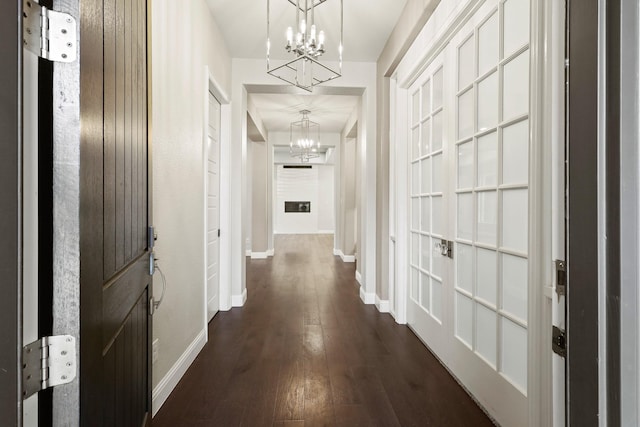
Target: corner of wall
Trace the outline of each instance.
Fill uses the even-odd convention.
[[[243,307],[247,300],[247,289],[245,288],[241,294],[237,295],[232,295],[232,307]]]
[[[390,311],[390,301],[388,300],[381,300],[377,294],[375,296],[375,305],[379,312],[382,313],[389,313]]]
[[[376,300],[376,296],[375,293],[367,293],[364,287],[361,283],[359,294],[360,298],[363,302],[364,304],[371,305],[375,304]]]

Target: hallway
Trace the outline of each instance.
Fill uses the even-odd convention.
[[[353,264],[345,264],[332,254],[332,235],[281,235],[276,237],[274,257],[267,260],[248,260],[247,265],[247,291],[250,296],[244,307],[218,313],[209,326],[209,342],[152,421],[154,426],[309,426],[313,425],[342,426],[480,426],[493,424],[480,409],[406,326],[396,324],[391,316],[360,302]]]

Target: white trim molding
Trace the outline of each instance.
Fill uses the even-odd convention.
[[[346,255],[339,249],[335,249],[334,248],[333,253],[335,256],[339,256],[343,262],[348,263],[352,263],[356,262],[355,255]]]
[[[207,341],[206,334],[206,329],[202,329],[180,357],[153,390],[152,397],[152,415],[155,416],[198,355],[205,345]]]
[[[360,272],[356,270],[355,274],[355,278],[358,283],[362,286],[363,285],[362,276]]]
[[[241,295],[232,295],[232,307],[243,307],[246,302],[247,298],[247,289],[245,288],[242,293]]]
[[[381,300],[377,294],[375,296],[375,305],[379,312],[382,313],[389,313],[390,311],[390,301],[388,300]]]
[[[364,304],[371,305],[375,304],[375,301],[376,297],[375,293],[369,293],[365,292],[364,287],[361,285],[359,293],[360,297]]]
[[[245,252],[245,256],[247,257],[251,257],[252,255],[252,251],[250,250],[246,250]]]
[[[316,234],[323,235],[334,235],[334,230],[318,230],[316,233]]]
[[[267,256],[272,257],[274,256],[275,252],[276,251],[272,248],[273,249],[268,249],[266,252]]]
[[[267,259],[268,257],[268,252],[250,252],[249,250],[251,259]]]

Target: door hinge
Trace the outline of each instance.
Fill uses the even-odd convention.
[[[435,244],[435,247],[437,251],[439,251],[440,255],[453,259],[453,242],[448,240],[443,239],[442,238],[440,242]]]
[[[566,295],[567,289],[566,262],[561,260],[555,260],[556,280],[556,286],[555,286],[558,297]]]
[[[69,14],[54,11],[42,6],[35,0],[23,0],[23,33],[24,47],[41,57],[51,61],[60,62],[74,62],[77,57],[77,24],[75,18]]]
[[[566,358],[567,352],[567,345],[566,332],[558,327],[553,325],[552,338],[552,348],[554,352],[564,358]]]
[[[76,376],[76,341],[73,336],[64,335],[44,337],[23,347],[23,364],[22,368],[23,388],[23,400],[38,392],[45,389],[72,382]]]

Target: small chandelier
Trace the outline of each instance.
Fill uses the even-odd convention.
[[[308,163],[310,159],[319,157],[320,139],[320,135],[319,124],[308,119],[309,110],[303,110],[299,112],[302,114],[302,119],[291,123],[290,126],[290,153],[291,157],[299,158],[302,163]]]
[[[311,92],[314,86],[337,78],[342,75],[343,32],[343,0],[267,0],[267,72],[272,75],[290,84]],[[287,6],[283,18],[293,25],[287,27],[280,37],[275,38],[276,44],[282,43],[284,48],[272,57],[271,46],[271,27],[272,23],[271,8],[271,2],[290,4],[293,8]],[[327,25],[338,22],[338,17],[333,18],[319,13],[330,10],[329,6],[324,6],[321,11],[316,11],[317,7],[327,3],[339,3],[339,40],[337,35],[327,35],[317,24],[323,23]],[[333,47],[338,54],[338,69],[333,69],[329,66],[320,62],[321,57]],[[283,59],[275,60],[276,56]],[[278,23],[283,19],[278,19]]]

